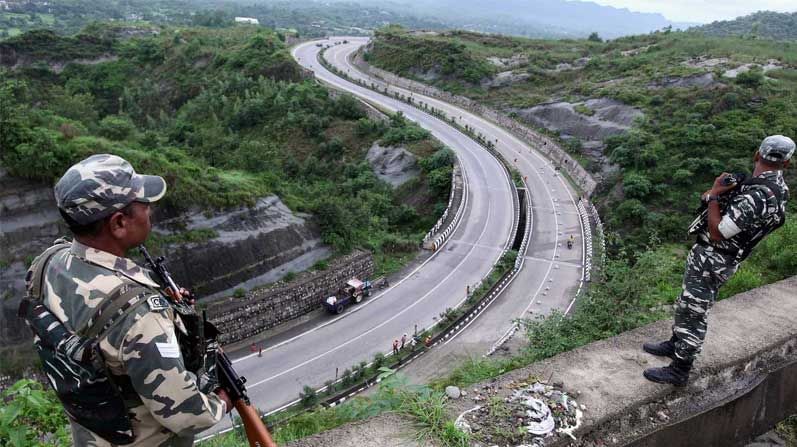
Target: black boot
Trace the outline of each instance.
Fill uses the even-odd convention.
[[[658,383],[670,384],[679,387],[685,386],[688,380],[690,371],[692,367],[692,361],[687,362],[676,358],[669,366],[658,368],[648,368],[643,373],[644,377],[649,380]]]
[[[658,343],[643,343],[643,350],[646,352],[656,356],[668,357],[672,359],[672,360],[676,360],[675,353],[675,344],[674,344],[677,339],[673,335],[670,340]]]

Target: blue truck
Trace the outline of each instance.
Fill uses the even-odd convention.
[[[336,314],[342,313],[345,307],[353,303],[360,303],[362,299],[371,295],[372,283],[368,280],[362,281],[356,278],[352,278],[346,282],[344,286],[340,288],[336,294],[327,298],[323,303],[326,310],[331,313]]]

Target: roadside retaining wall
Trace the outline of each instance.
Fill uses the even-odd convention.
[[[250,291],[242,298],[230,297],[210,304],[207,309],[209,319],[221,330],[220,343],[224,345],[241,341],[312,311],[321,306],[324,299],[333,294],[348,280],[354,277],[361,279],[371,278],[374,271],[374,264],[370,252],[357,251],[349,255],[335,260],[323,271],[305,272],[295,280],[287,283],[279,282],[271,286]]]

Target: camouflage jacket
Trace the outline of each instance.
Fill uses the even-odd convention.
[[[728,257],[730,262],[738,262],[746,257],[751,249],[750,241],[758,241],[774,229],[779,222],[779,215],[785,216],[786,205],[789,197],[789,189],[785,182],[781,171],[766,171],[756,177],[768,180],[781,188],[781,199],[780,204],[774,194],[778,192],[761,185],[742,185],[741,190],[731,201],[724,211],[718,227],[725,239],[718,241],[712,241],[707,227],[698,234],[698,241],[711,246]]]
[[[98,306],[108,298],[108,294],[123,283],[136,284],[151,290],[152,294],[133,311],[103,334],[99,340],[100,350],[110,373],[114,376],[129,378],[133,393],[125,396],[125,403],[129,410],[136,439],[132,446],[191,445],[194,435],[216,424],[225,414],[225,404],[218,396],[206,390],[200,390],[197,377],[186,369],[176,338],[176,331],[186,332],[180,318],[158,292],[159,286],[149,277],[147,272],[132,261],[84,245],[74,240],[70,248],[55,255],[46,267],[42,297],[45,306],[73,332],[86,325]],[[74,445],[87,446],[106,446],[110,444],[79,424],[72,423]]]

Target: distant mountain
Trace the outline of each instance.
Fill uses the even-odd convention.
[[[781,13],[770,11],[760,11],[753,14],[726,21],[716,21],[710,24],[692,28],[690,30],[713,36],[745,36],[777,40],[797,40],[797,12],[789,13]]]
[[[497,0],[490,2],[479,0],[395,0],[389,3],[382,0],[358,0],[363,3],[378,5],[387,10],[399,9],[405,13],[425,17],[431,17],[457,27],[471,30],[531,36],[560,37],[585,37],[595,31],[602,37],[612,38],[626,35],[641,34],[671,26],[677,28],[683,25],[671,22],[659,13],[641,13],[597,4],[592,2],[563,0]]]

